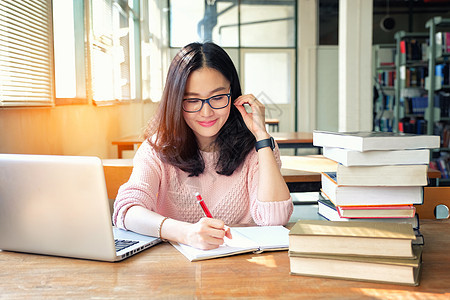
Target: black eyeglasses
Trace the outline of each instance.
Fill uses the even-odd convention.
[[[183,99],[182,106],[183,110],[189,113],[192,113],[200,111],[203,107],[205,103],[209,103],[207,104],[213,109],[221,109],[227,107],[230,101],[231,96],[231,92],[226,94],[222,94],[216,95],[206,99],[192,98]]]

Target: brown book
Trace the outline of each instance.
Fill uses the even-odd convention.
[[[412,250],[412,240],[415,240],[415,234],[410,224],[394,223],[366,222],[348,222],[317,220],[299,220],[292,228],[289,233],[289,250],[293,252],[317,254],[348,255],[348,256],[357,255],[381,257],[391,257],[414,258],[414,254]]]
[[[290,252],[289,251],[291,274],[296,275],[300,275],[344,279],[351,280],[380,282],[387,283],[418,286],[419,282],[421,266],[421,262],[422,246],[413,246],[415,258],[411,259],[378,257],[329,255],[309,254]]]

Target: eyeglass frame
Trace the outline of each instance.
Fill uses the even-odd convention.
[[[216,110],[225,108],[226,107],[230,104],[231,96],[231,89],[229,93],[215,95],[205,99],[195,98],[187,98],[183,99],[183,102],[187,100],[200,100],[202,103],[201,107],[198,110],[194,111],[189,111],[185,110],[184,106],[182,105],[183,112],[184,111],[188,113],[193,113],[201,111],[205,103],[207,103],[211,108]],[[213,97],[214,98],[219,96],[227,96],[227,98],[228,100],[226,105],[222,107],[218,108],[214,108],[210,103],[210,101]]]

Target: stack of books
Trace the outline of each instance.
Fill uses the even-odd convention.
[[[422,246],[412,245],[412,241],[415,237],[413,230],[409,224],[368,222],[338,222],[319,220],[301,221],[296,223],[289,232],[289,246],[290,274],[297,275],[313,276],[355,280],[380,282],[415,286],[419,284],[421,265]]]
[[[338,162],[337,171],[333,172],[322,173],[322,193],[325,198],[319,200],[319,213],[328,220],[339,221],[376,221],[386,221],[411,224],[416,231],[418,238],[416,242],[424,242],[419,230],[419,220],[416,214],[414,205],[423,204],[423,188],[428,182],[427,174],[430,157],[430,149],[440,147],[440,136],[385,132],[345,132],[341,133],[324,131],[313,131],[313,145],[323,147],[323,156]]]

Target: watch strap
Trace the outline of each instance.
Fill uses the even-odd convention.
[[[269,147],[273,150],[275,147],[275,143],[273,137],[269,137],[271,138],[261,140],[256,142],[255,145],[256,152],[262,148]]]

